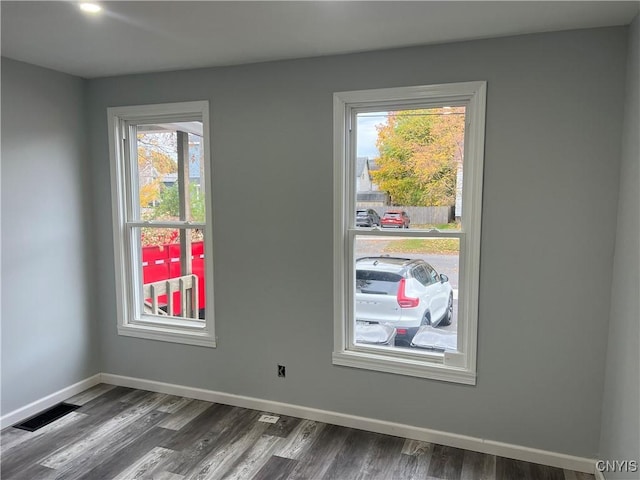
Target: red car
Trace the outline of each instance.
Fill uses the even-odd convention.
[[[380,222],[382,227],[389,227],[404,228],[408,229],[410,224],[410,220],[408,216],[405,211],[399,210],[390,210],[385,213]]]

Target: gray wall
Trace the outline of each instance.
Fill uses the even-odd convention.
[[[609,330],[600,450],[600,458],[611,460],[635,460],[640,463],[640,268],[640,142],[638,134],[640,130],[640,16],[636,18],[630,29],[623,137],[623,143],[617,228],[612,289],[611,316]],[[607,479],[619,478],[638,479],[640,472],[625,475],[607,473]]]
[[[94,209],[96,249],[100,252],[95,278],[100,296],[97,308],[105,372],[228,392],[420,426],[571,454],[595,456],[598,452],[617,208],[626,58],[626,28],[609,28],[526,36],[302,60],[91,80],[88,85]],[[473,387],[331,365],[333,330],[332,241],[332,97],[334,91],[487,79],[488,95],[479,314],[478,383]],[[116,323],[106,107],[207,99],[211,104],[214,197],[214,254],[218,348],[210,349],[117,336]],[[276,379],[276,362],[287,364],[287,380]],[[294,221],[274,222],[274,212],[284,213]]]
[[[2,203],[2,333],[2,414],[5,414],[97,373],[99,360],[95,340],[95,307],[90,304],[92,283],[88,274],[90,237],[87,226],[88,204],[86,144],[85,139],[84,80],[4,58],[2,62],[2,173],[1,187]]]

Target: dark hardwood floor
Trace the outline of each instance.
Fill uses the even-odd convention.
[[[123,480],[144,479],[166,480],[203,479],[255,480],[318,479],[344,480],[353,479],[407,480],[411,479],[500,480],[585,480],[595,478],[591,475],[462,450],[455,448],[283,416],[274,425],[258,421],[263,412],[168,395],[101,384],[66,401],[81,407],[41,429],[30,432],[11,427],[3,430],[0,436],[2,453],[0,471],[2,480],[86,479],[90,480],[113,479]]]

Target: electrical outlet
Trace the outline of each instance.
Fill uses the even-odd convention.
[[[275,424],[279,419],[279,417],[278,416],[266,415],[261,415],[261,416],[258,421],[261,422]]]
[[[283,365],[278,364],[277,367],[277,375],[282,378],[286,377],[286,367]]]

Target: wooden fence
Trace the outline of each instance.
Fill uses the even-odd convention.
[[[416,225],[432,224],[433,225],[446,224],[454,221],[455,210],[455,206],[431,207],[401,206],[387,206],[383,207],[362,205],[358,202],[357,208],[371,208],[377,212],[381,217],[386,211],[393,210],[404,210],[410,218],[411,224]]]

